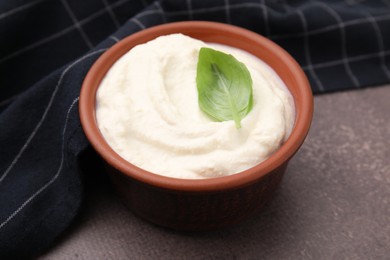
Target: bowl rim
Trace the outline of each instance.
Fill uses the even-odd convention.
[[[300,66],[287,52],[274,42],[258,34],[243,28],[223,23],[203,21],[187,21],[164,24],[152,27],[133,34],[123,39],[111,47],[98,58],[87,73],[81,88],[79,104],[79,111],[82,128],[92,146],[103,159],[112,167],[125,175],[139,182],[147,184],[157,188],[170,190],[192,192],[202,192],[207,191],[212,192],[230,189],[235,189],[252,183],[264,177],[285,163],[292,157],[302,144],[309,130],[313,114],[313,98],[310,86],[306,76]],[[95,116],[95,101],[96,91],[101,80],[115,61],[131,48],[140,43],[139,40],[149,35],[164,35],[177,32],[183,32],[190,30],[207,30],[211,32],[221,32],[228,33],[235,37],[242,37],[260,45],[279,59],[283,61],[294,77],[299,89],[300,95],[301,110],[296,115],[295,124],[289,137],[283,145],[266,160],[244,171],[226,176],[204,179],[182,179],[164,176],[147,171],[132,164],[121,157],[108,145],[97,126]]]

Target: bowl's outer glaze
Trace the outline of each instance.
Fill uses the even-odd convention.
[[[96,151],[100,154],[107,164],[113,184],[125,203],[134,213],[156,224],[167,227],[184,230],[197,230],[210,229],[225,226],[239,221],[262,206],[272,196],[282,177],[289,160],[296,152],[302,144],[309,130],[313,111],[313,99],[310,87],[306,77],[300,67],[290,55],[274,43],[263,37],[247,30],[229,25],[210,22],[179,22],[154,27],[129,36],[112,47],[97,60],[90,70],[83,84],[80,96],[80,116],[82,125],[87,137]],[[245,50],[260,58],[273,68],[285,83],[294,97],[296,113],[296,120],[294,128],[290,136],[283,146],[265,161],[258,165],[241,173],[223,177],[200,180],[191,180],[171,178],[151,173],[130,164],[113,151],[105,141],[97,126],[95,116],[95,95],[102,79],[114,62],[133,47],[151,40],[159,36],[174,33],[181,33],[208,42],[220,43]]]
[[[106,166],[116,190],[120,196],[124,204],[137,215],[157,225],[183,231],[195,231],[210,230],[225,227],[238,222],[260,209],[270,200],[281,180],[284,174],[288,162],[286,162],[271,173],[246,186],[242,186],[236,189],[216,191],[214,192],[196,192],[176,191],[163,189],[144,184],[129,177],[124,175],[108,165]]]

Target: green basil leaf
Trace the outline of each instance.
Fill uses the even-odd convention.
[[[198,102],[201,110],[214,120],[219,121],[223,121],[234,120],[237,128],[241,128],[241,121],[251,110],[253,105],[252,80],[249,72],[245,65],[232,56],[210,48],[201,48],[199,54],[197,68],[197,74],[196,79],[198,94]]]

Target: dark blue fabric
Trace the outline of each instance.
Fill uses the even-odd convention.
[[[214,0],[179,1],[123,0],[8,0],[0,2],[0,200],[0,259],[33,256],[50,246],[56,237],[70,225],[80,206],[83,187],[80,163],[93,166],[93,159],[80,162],[80,154],[89,147],[80,125],[78,113],[78,97],[81,84],[90,66],[105,50],[126,36],[153,25],[184,20],[207,20],[233,24],[244,27],[264,35],[280,44],[298,60],[310,79],[314,93],[319,93],[358,88],[390,82],[390,5],[388,1],[373,0],[369,1],[339,0],[326,1]]]

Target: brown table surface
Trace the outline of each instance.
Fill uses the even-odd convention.
[[[87,177],[86,199],[79,215],[74,223],[49,251],[38,259],[390,259],[390,86],[372,88],[315,96],[315,113],[311,131],[300,151],[290,162],[287,172],[275,197],[262,211],[243,223],[228,229],[204,233],[180,233],[154,226],[136,217],[123,206],[115,195],[110,185],[103,177]]]

